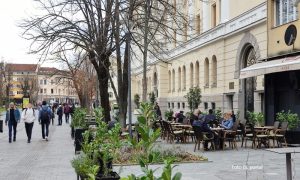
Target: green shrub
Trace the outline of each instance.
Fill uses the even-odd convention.
[[[70,126],[74,128],[88,128],[85,126],[87,126],[85,121],[86,113],[87,115],[87,110],[83,108],[76,108],[72,117],[72,120]]]
[[[277,113],[276,114],[276,120],[280,122],[288,122],[288,128],[292,130],[293,129],[295,129],[299,127],[299,121],[300,123],[299,117],[297,113],[293,113],[289,110],[286,112],[283,110]]]

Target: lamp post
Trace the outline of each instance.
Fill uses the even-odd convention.
[[[132,112],[131,103],[131,62],[130,47],[130,43],[131,37],[130,32],[127,32],[126,37],[127,35],[127,40],[126,38],[128,45],[128,53],[127,51],[128,55],[128,112],[129,128],[129,133],[132,139],[133,136],[132,133],[132,114],[131,110]]]

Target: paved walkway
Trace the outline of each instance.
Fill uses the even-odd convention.
[[[50,126],[50,136],[48,142],[41,140],[41,129],[36,121],[33,130],[32,142],[28,145],[23,122],[18,125],[17,141],[9,144],[7,134],[7,126],[4,127],[5,132],[0,134],[0,180],[75,180],[76,176],[70,162],[74,156],[74,150],[73,141],[70,137],[70,129],[69,125],[63,124],[63,126]],[[285,155],[280,155],[262,150],[253,150],[249,148],[239,148],[239,150],[231,150],[208,152],[197,151],[196,154],[208,157],[210,162],[202,163],[191,163],[181,164],[175,167],[174,172],[178,171],[182,172],[183,176],[182,180],[238,180],[281,180],[286,179]],[[114,166],[115,170],[123,177],[132,173],[136,175],[141,175],[141,170],[139,166],[128,166],[118,167]],[[294,179],[300,179],[300,163],[300,154],[292,154],[292,163],[293,167]],[[189,152],[193,152],[194,144],[176,144],[170,145],[163,141],[159,143],[165,148],[170,148],[174,149],[178,146]],[[157,165],[152,168],[162,167],[161,165]],[[246,169],[250,167],[255,168],[254,170]],[[160,169],[156,172],[160,174]]]
[[[20,123],[18,126],[16,142],[8,143],[8,128],[4,126],[4,133],[0,133],[0,180],[69,180],[76,179],[75,172],[71,166],[70,162],[74,156],[74,149],[73,142],[70,137],[70,129],[69,124],[63,124],[63,126],[50,125],[49,140],[48,142],[42,140],[41,133],[41,129],[39,123],[35,122],[33,129],[32,143],[28,144],[25,130],[24,123]],[[2,116],[1,119],[5,119]]]
[[[286,172],[285,155],[281,155],[263,150],[254,150],[250,148],[240,148],[237,150],[228,149],[223,151],[199,151],[197,150],[195,154],[202,155],[208,158],[210,162],[202,163],[186,163],[177,165],[174,169],[174,173],[180,171],[183,175],[183,180],[247,180],[282,180],[286,179]],[[132,173],[136,175],[143,174],[139,166],[125,166],[116,168],[117,172],[119,171],[122,176],[127,176]],[[300,179],[300,154],[292,154],[293,180]],[[194,144],[191,143],[183,145],[175,144],[171,145],[161,141],[163,148],[177,149],[179,145],[184,150],[191,152],[193,152]],[[155,169],[163,166],[159,165],[156,165],[151,167]],[[161,168],[155,174],[161,174]]]

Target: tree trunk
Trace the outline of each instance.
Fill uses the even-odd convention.
[[[143,88],[142,101],[145,102],[147,101],[147,59],[148,49],[149,41],[148,43],[149,28],[148,23],[149,25],[149,17],[148,17],[150,13],[150,0],[146,0],[146,2],[144,6],[145,15],[144,19],[145,18],[144,40],[144,44],[143,49],[144,47],[143,56]]]
[[[123,71],[122,75],[123,83],[121,84],[119,84],[119,103],[120,119],[120,123],[124,128],[126,125],[126,117],[128,105],[128,60],[129,62],[128,56],[129,40],[126,43],[124,55]],[[127,113],[132,113],[130,112],[129,112]]]
[[[99,69],[97,69],[98,80],[99,82],[100,101],[100,102],[102,109],[103,107],[104,113],[104,118],[106,122],[109,122],[111,120],[110,115],[110,106],[109,99],[108,88],[109,72],[106,70],[109,69],[110,64],[109,60],[109,56],[105,55],[101,55],[100,59],[97,61],[103,61],[99,63]]]

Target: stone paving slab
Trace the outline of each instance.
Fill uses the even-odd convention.
[[[75,172],[71,166],[70,162],[74,156],[74,150],[73,141],[70,137],[70,129],[69,124],[63,124],[63,126],[50,125],[49,140],[48,142],[42,140],[41,133],[41,126],[36,121],[33,128],[32,142],[28,144],[25,130],[24,123],[18,124],[17,135],[17,141],[10,144],[8,142],[8,130],[6,126],[4,128],[4,133],[0,133],[0,180],[69,180],[76,179]]]
[[[196,151],[195,154],[202,155],[208,158],[212,162],[202,163],[186,163],[177,165],[174,169],[174,173],[180,171],[183,175],[183,180],[202,180],[200,179],[209,180],[241,180],[245,179],[250,180],[281,180],[286,179],[286,172],[285,155],[281,155],[263,150],[261,149],[255,150],[248,148],[240,148],[237,150],[228,149],[223,151]],[[122,167],[115,167],[115,169],[122,177],[127,176],[130,174],[140,175],[142,172],[139,166],[124,166]],[[300,154],[292,154],[292,162],[294,179],[300,179],[300,169]],[[179,146],[186,151],[193,152],[194,144],[175,144],[171,145],[161,141],[163,148],[171,148],[175,149]],[[161,174],[162,165],[154,165],[156,166],[151,166],[153,169],[160,168],[156,174]]]

